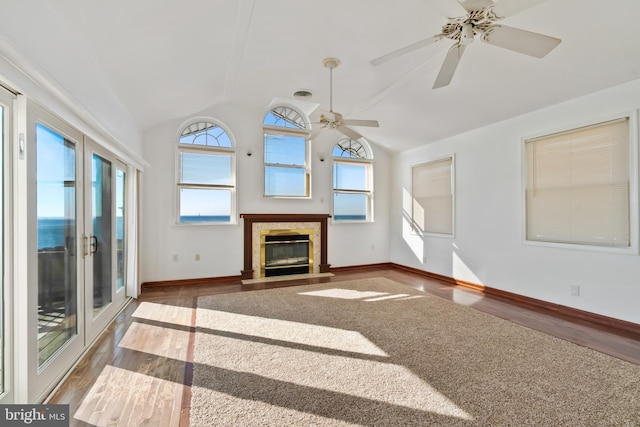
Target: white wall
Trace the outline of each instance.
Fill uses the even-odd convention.
[[[144,161],[140,157],[142,150],[142,132],[125,107],[111,88],[107,79],[99,64],[92,60],[93,56],[87,45],[70,32],[68,23],[61,19],[51,5],[45,2],[32,3],[15,0],[3,1],[0,17],[0,81],[51,111],[102,145],[113,151],[128,162],[139,167],[144,167]],[[33,13],[33,7],[39,8],[39,13]],[[47,64],[46,70],[39,64]]]
[[[450,138],[396,155],[392,160],[392,195],[390,261],[435,273],[619,319],[640,323],[640,257],[636,255],[622,255],[594,251],[534,246],[523,243],[522,138],[591,121],[596,122],[615,114],[628,112],[640,108],[640,80],[633,82]],[[421,238],[406,232],[401,207],[406,200],[411,181],[411,165],[422,163],[446,154],[456,154],[456,226],[454,238],[428,237]],[[571,285],[580,285],[580,296],[571,296]]]
[[[143,176],[143,193],[141,230],[142,282],[211,277],[238,276],[243,268],[243,236],[242,219],[235,225],[175,225],[175,161],[177,137],[187,117],[158,126],[144,133],[144,159],[150,163]],[[336,141],[328,133],[312,142],[312,200],[300,200],[264,198],[262,190],[263,180],[262,149],[262,121],[267,110],[256,110],[242,105],[219,105],[205,111],[197,116],[214,118],[225,124],[234,137],[237,147],[237,189],[239,213],[331,213],[332,187],[332,166],[329,154]],[[375,223],[329,224],[328,237],[328,262],[335,267],[387,262],[389,258],[388,248],[389,202],[389,154],[372,144],[374,153]],[[317,152],[327,153],[327,160],[320,162]],[[249,147],[254,154],[250,157],[245,154]],[[200,261],[195,261],[195,254],[200,254]],[[178,261],[174,261],[174,255],[178,255]]]

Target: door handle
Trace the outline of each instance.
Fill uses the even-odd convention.
[[[91,237],[90,235],[90,252],[91,254],[95,254],[98,250],[98,242],[97,237],[92,235]]]
[[[88,238],[87,236],[83,234],[82,237],[82,252],[83,258],[89,255],[89,250],[88,246],[89,246]]]

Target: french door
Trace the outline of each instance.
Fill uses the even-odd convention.
[[[38,106],[28,102],[27,127],[30,136],[27,141],[28,175],[35,178],[29,188],[27,205],[28,243],[27,248],[30,267],[28,275],[28,360],[27,364],[28,390],[26,398],[31,402],[41,401],[66,371],[112,319],[125,302],[125,287],[119,285],[125,270],[124,220],[126,213],[124,202],[124,166],[117,162],[114,155],[103,149],[73,128]]]
[[[85,147],[85,217],[83,238],[85,278],[85,316],[87,341],[91,342],[108,324],[125,301],[124,272],[124,243],[125,210],[124,202],[125,168],[117,162],[114,156],[91,141],[85,141]]]

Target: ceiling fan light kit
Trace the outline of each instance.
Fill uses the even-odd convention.
[[[476,35],[480,35],[480,40],[488,44],[538,58],[544,57],[562,41],[557,38],[520,29],[496,24],[501,20],[541,3],[546,0],[502,0],[495,4],[492,0],[449,0],[456,1],[468,14],[455,18],[451,18],[442,26],[441,33],[429,38],[417,42],[372,60],[371,64],[376,66],[446,38],[454,41],[445,58],[434,84],[433,89],[449,85],[466,47],[474,41]]]
[[[379,127],[379,123],[374,120],[350,119],[344,119],[341,113],[333,111],[333,70],[339,66],[340,62],[338,59],[331,57],[323,59],[323,64],[325,68],[329,69],[330,75],[330,108],[327,115],[321,114],[318,124],[322,125],[320,129],[333,129],[352,139],[356,140],[362,138],[362,135],[347,126]]]

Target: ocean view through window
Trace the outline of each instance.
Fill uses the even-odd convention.
[[[361,142],[346,138],[339,141],[333,148],[333,221],[372,221],[372,210],[373,192],[372,163],[370,158],[369,149]]]
[[[214,224],[235,223],[235,153],[230,135],[217,124],[210,122],[196,122],[186,127],[183,131],[179,140],[177,156],[177,222],[181,224]]]
[[[75,142],[38,123],[36,129],[36,196],[38,251],[38,362],[40,367],[78,333],[77,314],[77,276],[76,272],[77,256],[77,196],[76,169],[77,155]]]

